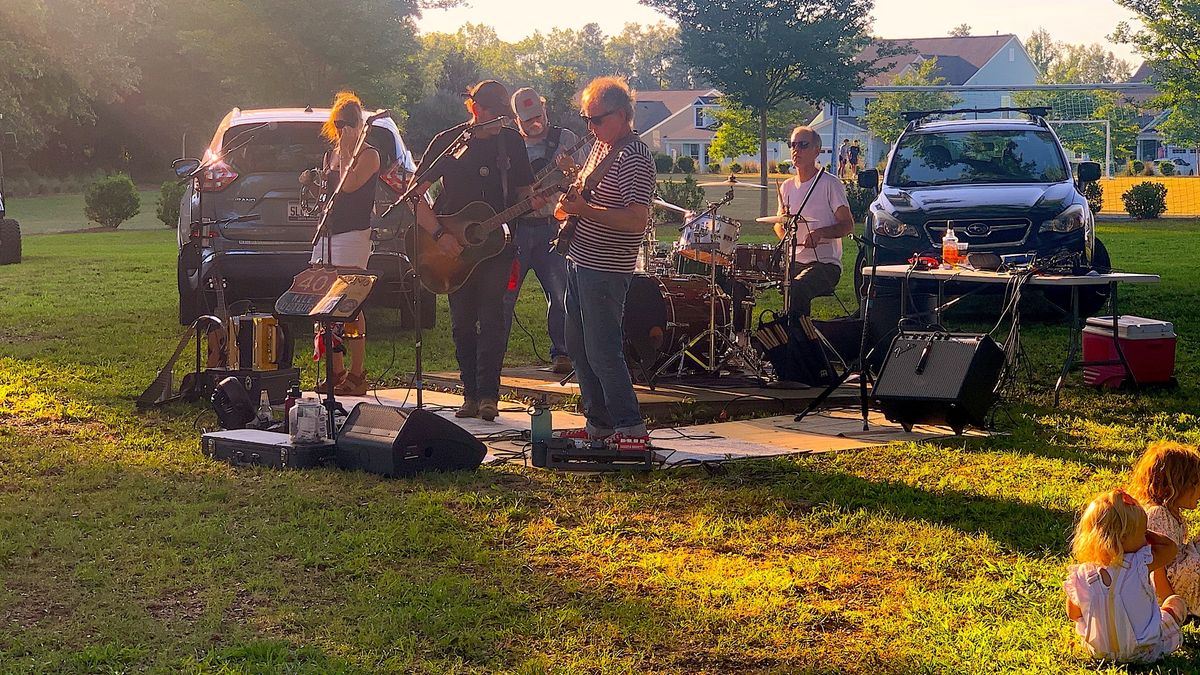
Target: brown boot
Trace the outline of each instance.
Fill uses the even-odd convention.
[[[347,372],[341,382],[335,386],[334,391],[335,395],[346,396],[363,396],[367,394],[368,388],[368,383],[365,371],[362,375],[357,375],[352,372]]]
[[[488,399],[484,399],[480,401],[478,408],[478,413],[480,418],[486,421],[494,421],[498,414],[498,403],[496,400]]]
[[[466,398],[461,406],[455,413],[455,417],[460,418],[474,418],[479,416],[479,402],[473,399]]]

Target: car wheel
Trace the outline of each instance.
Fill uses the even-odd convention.
[[[1103,308],[1108,300],[1110,288],[1106,285],[1082,287],[1079,290],[1079,314],[1082,319],[1093,316]],[[1097,238],[1094,243],[1093,256],[1091,269],[1104,273],[1111,271],[1111,261],[1106,246]],[[1071,310],[1071,295],[1069,289],[1049,289],[1045,293],[1047,299],[1065,313],[1070,314]]]
[[[17,221],[10,219],[2,219],[0,223],[0,265],[21,263],[22,258],[22,247],[20,227]]]
[[[177,260],[177,284],[179,303],[179,321],[181,325],[190,325],[202,312],[199,292],[192,288],[189,277],[198,271],[192,264],[199,260],[194,251],[194,244],[189,243],[181,249]]]

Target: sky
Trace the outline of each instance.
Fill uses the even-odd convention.
[[[963,23],[970,25],[974,35],[1012,33],[1024,40],[1037,28],[1045,28],[1055,40],[1079,44],[1102,43],[1136,69],[1142,60],[1127,46],[1110,44],[1107,38],[1119,21],[1132,19],[1133,14],[1109,0],[875,0],[873,34],[886,38],[911,38],[944,36],[953,28]],[[493,27],[501,39],[512,43],[538,30],[545,32],[555,27],[576,29],[590,22],[598,23],[606,34],[617,34],[626,22],[651,24],[663,19],[662,15],[632,0],[468,0],[470,6],[446,10],[426,10],[418,25],[423,32],[453,32],[465,22],[484,23]]]

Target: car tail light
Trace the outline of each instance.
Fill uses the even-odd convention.
[[[200,190],[206,192],[216,192],[224,189],[234,182],[238,177],[238,173],[229,165],[222,161],[217,161],[205,170],[202,175],[200,182]]]
[[[405,191],[407,182],[402,167],[401,162],[395,161],[391,168],[380,176],[380,180],[383,182],[398,195],[402,195]]]

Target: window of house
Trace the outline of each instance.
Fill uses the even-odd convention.
[[[694,109],[694,124],[695,128],[707,128],[713,125],[715,121],[712,116],[710,106],[696,106]]]

